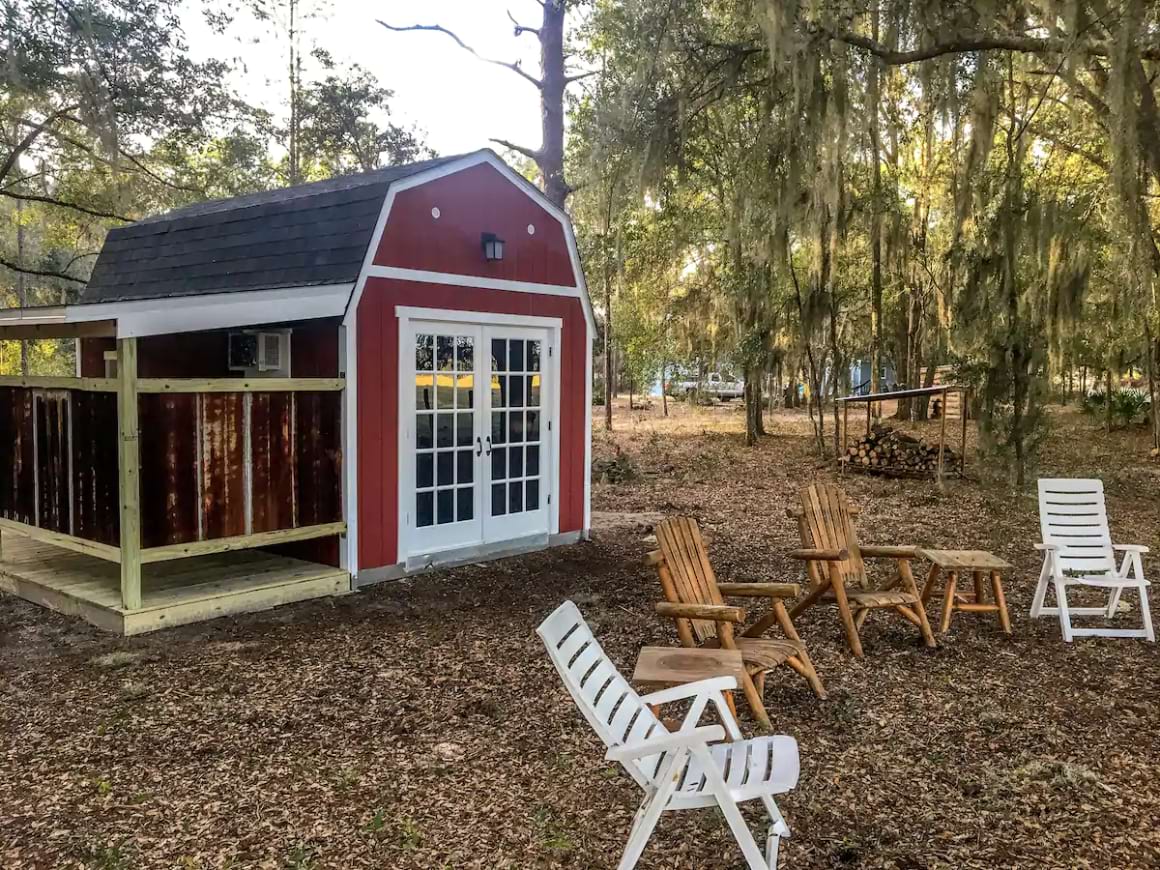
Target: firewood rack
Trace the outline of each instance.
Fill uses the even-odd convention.
[[[920,397],[928,398],[934,396],[941,398],[941,407],[938,446],[938,461],[935,476],[936,482],[941,486],[945,474],[944,459],[947,431],[948,394],[956,393],[959,397],[961,439],[960,446],[960,462],[957,470],[960,477],[965,475],[967,425],[970,391],[969,387],[961,385],[937,385],[930,387],[847,396],[836,399],[843,405],[841,448],[836,460],[847,452],[850,404],[866,404],[866,431],[869,436],[871,431],[874,405],[884,402]],[[842,463],[843,469],[850,463]]]

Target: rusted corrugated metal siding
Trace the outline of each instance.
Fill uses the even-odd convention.
[[[72,528],[72,511],[70,463],[70,413],[71,409],[69,391],[35,391],[33,398],[36,432],[37,500],[38,505],[37,525],[41,528],[69,534]]]
[[[140,493],[143,548],[328,523],[341,519],[340,393],[274,393],[146,394],[139,396]],[[116,397],[113,393],[0,388],[0,516],[112,545],[119,542],[118,463]]]
[[[210,539],[246,535],[246,504],[243,441],[243,393],[201,394],[198,416],[198,430],[200,446],[201,516],[200,539]]]
[[[114,546],[119,544],[119,516],[117,424],[116,394],[74,391],[72,395],[72,460],[74,535]]]
[[[339,392],[325,393],[301,393],[297,395],[296,410],[297,493],[298,524],[303,526],[333,522],[341,519],[341,460],[340,429],[341,409]]]
[[[139,397],[140,492],[142,545],[147,547],[190,542],[199,540],[198,465],[198,394],[146,394]]]
[[[31,390],[23,388],[0,388],[0,480],[0,516],[31,525],[35,518],[34,427]]]
[[[295,442],[293,436],[293,411],[295,396],[291,393],[253,393],[251,409],[252,532],[262,532],[296,527],[295,485]]]

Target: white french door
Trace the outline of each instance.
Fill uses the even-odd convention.
[[[489,428],[485,436],[485,472],[487,486],[484,492],[484,537],[487,542],[513,539],[547,531],[549,487],[544,483],[551,480],[547,458],[549,443],[545,409],[550,407],[547,394],[548,348],[548,330],[519,327],[489,327],[485,329],[489,387],[485,400]]]
[[[406,319],[401,323],[401,472],[401,558],[548,533],[550,519],[551,465],[551,331],[540,328]]]

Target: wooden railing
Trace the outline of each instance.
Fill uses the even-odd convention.
[[[10,477],[0,485],[0,510],[15,516],[0,519],[0,528],[121,565],[121,597],[125,609],[140,608],[142,564],[309,540],[345,533],[346,525],[341,516],[341,414],[337,394],[346,387],[343,378],[247,378],[137,379],[136,339],[118,339],[118,378],[0,377],[0,388],[24,388],[30,395],[0,407],[0,451],[8,451]],[[23,467],[42,436],[68,458],[47,463],[34,455],[30,476]],[[307,493],[309,504],[300,504],[301,470],[321,475],[326,493]],[[115,415],[108,399],[68,397],[66,412],[52,391],[116,394]],[[142,480],[141,413],[147,421],[147,478]],[[179,505],[183,513],[171,522],[158,522],[160,505]],[[67,531],[63,530],[58,502],[67,494]],[[148,508],[145,540],[142,534],[142,495]],[[267,490],[257,491],[254,476],[263,473]],[[290,485],[276,472],[289,462]],[[77,474],[73,467],[77,454],[87,463]],[[310,432],[299,432],[299,420],[311,423]],[[114,472],[117,494],[115,505],[111,503]],[[80,418],[82,431],[74,431],[74,415]],[[33,447],[20,443],[31,432]],[[21,432],[3,432],[4,422]],[[110,429],[116,421],[115,451]],[[118,523],[106,514],[119,510]],[[41,504],[52,505],[46,518]],[[20,494],[14,511],[12,493]],[[164,542],[145,546],[150,538]]]

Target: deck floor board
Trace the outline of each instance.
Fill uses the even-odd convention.
[[[63,549],[10,532],[4,534],[0,548],[0,589],[67,614],[77,615],[102,628],[133,634],[228,615],[265,609],[285,603],[347,593],[350,589],[349,574],[339,568],[255,550],[238,551],[149,564],[142,567],[142,608],[130,612],[123,609],[120,598],[120,570],[117,564]]]

